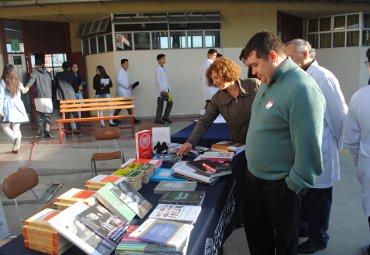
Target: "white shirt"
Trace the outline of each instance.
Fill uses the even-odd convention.
[[[157,89],[157,97],[161,97],[161,92],[164,91],[168,92],[170,90],[169,88],[167,76],[165,68],[158,64],[157,63],[155,74],[155,78]]]
[[[201,87],[204,100],[211,100],[213,96],[218,90],[216,87],[212,86],[208,86],[208,80],[206,76],[206,73],[210,66],[213,62],[213,60],[207,59],[206,59],[203,64],[201,68],[200,78],[201,80]]]
[[[358,169],[357,176],[362,186],[361,193],[363,207],[366,215],[370,218],[370,87],[369,85],[357,91],[352,97],[349,105],[349,109],[345,124],[344,141],[345,145],[350,151],[352,155],[354,163]]]
[[[326,109],[324,115],[324,125],[322,146],[323,162],[324,170],[321,176],[317,177],[315,183],[314,188],[330,188],[333,184],[333,180],[339,180],[340,178],[339,151],[342,147],[344,124],[348,108],[345,102],[345,100],[338,81],[332,72],[320,66],[317,61],[314,61],[306,71],[316,82],[320,88],[326,100]]]
[[[128,97],[132,96],[132,87],[129,82],[128,71],[121,67],[118,71],[117,74],[117,96],[120,97]]]

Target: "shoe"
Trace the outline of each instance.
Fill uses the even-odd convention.
[[[169,119],[164,119],[163,117],[162,121],[164,121],[168,123],[169,124],[171,124],[173,122]]]
[[[14,140],[14,144],[12,150],[13,153],[18,153],[19,147],[20,149],[21,138],[17,138]]]
[[[122,123],[122,121],[117,119],[113,121],[115,122],[114,123],[118,124]]]
[[[36,137],[42,137],[43,133],[43,131],[42,130],[38,130],[36,134]]]
[[[109,127],[110,126],[114,127],[118,125],[117,123],[109,123]]]
[[[53,137],[50,133],[50,132],[45,131],[45,137],[46,139],[53,138]]]
[[[370,255],[370,244],[368,245],[366,245],[363,249],[363,255]]]
[[[141,121],[135,118],[134,119],[134,123],[136,124],[140,124],[141,122]]]
[[[157,121],[154,122],[157,124],[165,124],[165,122],[161,120]]]
[[[312,254],[320,250],[326,249],[327,245],[326,243],[323,243],[319,241],[316,241],[308,239],[308,240],[302,243],[298,246],[298,254]]]

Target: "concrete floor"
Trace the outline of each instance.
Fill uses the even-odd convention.
[[[98,144],[93,141],[91,133],[86,133],[69,138],[63,144],[59,144],[57,136],[51,140],[35,139],[36,127],[30,124],[24,124],[21,128],[23,134],[22,145],[19,154],[11,153],[12,144],[2,131],[0,131],[0,180],[20,167],[29,166],[35,169],[39,175],[39,184],[35,190],[38,194],[43,194],[50,183],[64,182],[64,184],[57,194],[58,195],[73,187],[82,188],[84,181],[90,177],[90,158],[93,152],[97,152]],[[356,178],[356,171],[349,156],[342,154],[341,158],[342,180],[335,184],[331,219],[329,231],[330,239],[327,249],[315,254],[322,255],[360,255],[362,247],[369,242],[369,231],[366,217],[363,212],[360,197],[360,186]],[[249,254],[246,240],[243,229],[238,229],[229,237],[224,246],[224,254],[229,255]],[[21,223],[16,214],[13,204],[0,193],[9,229],[14,234],[21,234]],[[31,192],[27,192],[19,198],[22,216],[26,218],[36,213],[40,208],[35,202]],[[135,144],[128,130],[121,130],[122,137],[118,145],[123,149],[126,159],[130,158],[135,156]],[[99,173],[110,173],[119,166],[120,161],[113,161],[98,164]],[[175,120],[171,127],[171,132],[173,133],[190,124],[191,119]],[[114,145],[105,143],[104,147],[108,149]]]

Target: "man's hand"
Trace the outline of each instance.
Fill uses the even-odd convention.
[[[180,156],[183,155],[192,149],[193,149],[193,147],[191,143],[185,142],[187,143],[184,143],[178,151],[177,154],[178,155]]]
[[[26,88],[25,86],[22,92],[24,94],[25,94],[29,91],[29,87],[26,86]]]
[[[0,113],[0,117],[5,117],[5,114],[1,112]]]

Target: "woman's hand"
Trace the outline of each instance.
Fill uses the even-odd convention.
[[[191,143],[185,142],[187,143],[184,143],[178,151],[177,154],[178,155],[180,156],[183,155],[192,149],[193,147]]]
[[[25,94],[29,91],[29,87],[26,86],[26,88],[25,86],[22,92],[24,94]]]

